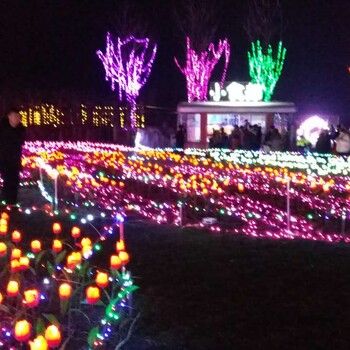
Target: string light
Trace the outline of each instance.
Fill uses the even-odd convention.
[[[253,83],[263,85],[264,102],[270,102],[276,85],[280,77],[283,67],[286,55],[286,50],[283,46],[282,42],[279,42],[276,57],[273,57],[273,50],[271,45],[269,44],[265,53],[261,45],[260,41],[256,41],[251,44],[251,52],[248,51],[249,73]]]
[[[220,39],[216,49],[214,43],[210,43],[208,48],[206,51],[198,53],[191,47],[191,42],[189,37],[186,37],[186,44],[187,49],[186,56],[186,62],[183,68],[175,57],[175,62],[181,72],[185,75],[186,79],[188,102],[199,101],[206,101],[207,99],[208,87],[212,72],[223,54],[225,58],[225,65],[221,80],[221,89],[225,80],[228,64],[230,57],[230,46],[227,39],[221,40]]]
[[[130,116],[131,126],[132,130],[136,128],[136,119],[135,115],[136,109],[136,100],[139,95],[141,89],[145,84],[150,74],[157,50],[156,44],[151,48],[149,38],[137,39],[133,35],[123,40],[119,37],[114,44],[110,33],[107,33],[106,44],[106,51],[104,55],[101,50],[96,52],[104,66],[106,74],[106,80],[110,81],[113,92],[117,83],[119,90],[119,98],[121,102],[124,94],[131,107]]]

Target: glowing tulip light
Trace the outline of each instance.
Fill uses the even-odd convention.
[[[91,287],[87,287],[86,292],[86,300],[89,304],[93,304],[97,303],[100,299],[100,291],[98,287],[89,286]]]
[[[59,296],[61,300],[66,300],[70,298],[72,294],[72,288],[70,284],[68,283],[62,283],[59,287]]]
[[[38,253],[40,252],[42,248],[41,246],[41,242],[38,240],[33,240],[31,243],[31,249],[33,253]]]
[[[29,339],[31,330],[31,325],[28,321],[24,320],[19,320],[21,321],[17,321],[15,325],[14,334],[15,339],[20,342],[25,342]]]
[[[18,295],[19,291],[19,283],[16,281],[12,280],[8,282],[7,289],[7,295],[11,297],[14,297]]]
[[[102,288],[106,288],[108,286],[109,282],[109,275],[106,273],[102,272],[98,272],[96,276],[96,280],[95,281],[97,285],[98,286]]]
[[[47,340],[41,335],[40,335],[33,340],[34,341],[29,341],[30,350],[48,350],[49,348],[49,346]]]
[[[50,348],[55,348],[59,346],[62,340],[61,336],[61,332],[59,328],[55,325],[51,325],[46,328],[44,336]]]
[[[7,254],[7,247],[5,243],[1,242],[0,243],[0,256],[3,256]]]
[[[40,294],[38,290],[32,289],[30,290],[28,290],[24,291],[24,302],[26,305],[27,306],[31,308],[38,306],[40,301]]]

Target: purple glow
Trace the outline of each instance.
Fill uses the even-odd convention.
[[[181,72],[185,75],[187,86],[188,102],[199,101],[203,101],[207,100],[207,95],[209,82],[213,69],[224,53],[225,55],[225,65],[221,80],[221,89],[224,82],[230,57],[230,46],[227,39],[221,40],[220,39],[216,50],[213,43],[211,43],[206,51],[197,54],[193,48],[191,48],[190,38],[187,36],[187,46],[186,65],[182,68],[175,57],[175,62]]]
[[[126,99],[131,104],[131,128],[134,129],[136,122],[135,118],[136,104],[136,100],[139,95],[141,89],[146,82],[150,74],[157,50],[156,44],[151,48],[149,38],[139,39],[131,36],[122,41],[118,36],[116,45],[113,41],[110,33],[107,33],[106,44],[106,53],[104,54],[99,50],[97,54],[104,66],[106,73],[106,81],[110,80],[112,90],[115,91],[115,84],[119,85],[119,98],[122,102],[124,92]]]

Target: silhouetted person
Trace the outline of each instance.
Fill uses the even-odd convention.
[[[180,123],[179,128],[176,134],[176,148],[180,148],[183,149],[185,146],[185,132],[183,127]]]
[[[221,148],[228,148],[226,149],[230,148],[229,139],[229,138],[225,131],[223,127],[220,130],[221,144]]]
[[[3,198],[6,202],[6,204],[13,205],[17,203],[18,190],[20,178],[19,176],[21,168],[21,160],[22,148],[25,138],[25,129],[21,122],[21,118],[18,110],[12,108],[0,122],[0,170],[3,180],[3,189],[2,194]]]
[[[331,153],[331,137],[327,131],[326,130],[322,130],[316,143],[316,152],[321,153]]]
[[[231,149],[233,150],[237,149],[241,147],[241,131],[238,126],[239,125],[235,125],[231,133],[230,137],[231,145]]]

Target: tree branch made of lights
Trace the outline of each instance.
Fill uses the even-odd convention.
[[[203,101],[207,100],[207,96],[209,81],[213,70],[223,54],[225,55],[225,65],[221,80],[221,85],[224,82],[230,57],[230,46],[227,39],[220,40],[217,47],[211,42],[207,50],[198,54],[191,46],[191,42],[189,37],[187,37],[187,45],[186,64],[183,68],[175,57],[175,63],[186,77],[188,102],[199,101]]]
[[[124,40],[118,37],[116,42],[112,42],[111,33],[107,33],[106,44],[106,51],[104,55],[100,49],[97,54],[104,66],[106,80],[111,82],[111,87],[114,92],[117,83],[119,90],[119,98],[122,102],[123,94],[131,107],[130,120],[131,128],[135,130],[136,120],[136,100],[139,95],[141,89],[145,84],[150,74],[157,50],[157,45],[151,46],[149,38],[138,39],[133,36],[130,36]]]
[[[262,47],[260,41],[252,42],[251,52],[248,51],[249,71],[250,76],[253,83],[260,84],[263,86],[264,94],[264,101],[266,102],[271,101],[272,96],[277,83],[280,77],[284,64],[286,53],[286,48],[284,48],[282,42],[279,42],[276,55],[274,58],[272,46],[271,47],[270,43],[265,51]]]

